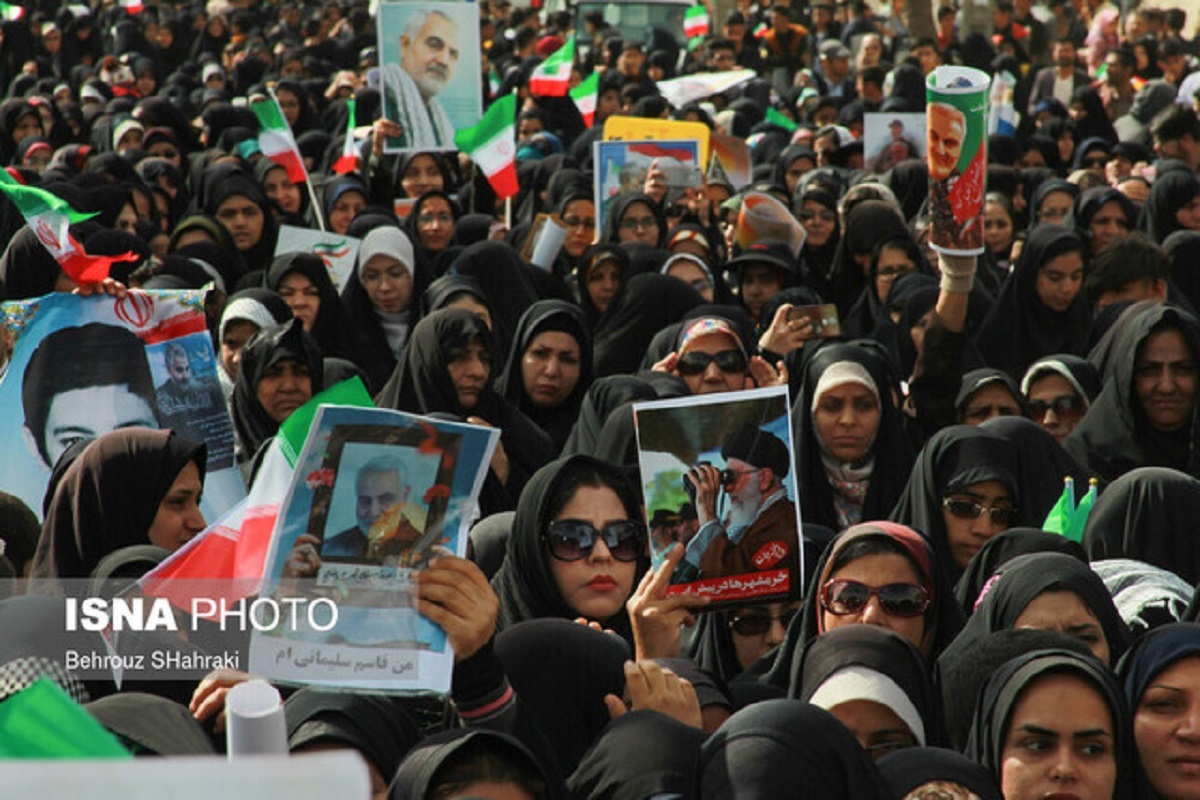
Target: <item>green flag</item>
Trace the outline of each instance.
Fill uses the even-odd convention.
[[[1092,479],[1089,486],[1089,490],[1081,500],[1072,515],[1068,527],[1061,533],[1068,538],[1077,542],[1082,542],[1082,538],[1085,527],[1097,497],[1097,480]]]
[[[56,683],[48,679],[41,679],[0,704],[0,758],[15,759],[69,759],[132,758],[131,754],[123,748],[116,738],[78,704]]]
[[[768,106],[765,117],[766,121],[783,128],[790,133],[795,131],[798,125],[786,116],[771,106]]]
[[[1075,510],[1075,503],[1073,479],[1069,476],[1064,479],[1064,488],[1062,494],[1048,514],[1042,525],[1042,529],[1048,531],[1065,535],[1070,525],[1072,516]]]

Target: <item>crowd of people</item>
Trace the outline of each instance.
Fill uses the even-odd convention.
[[[971,797],[1200,798],[1200,548],[1191,529],[1200,505],[1200,115],[1200,65],[1184,11],[1115,7],[1107,0],[996,0],[989,21],[947,4],[914,22],[905,2],[742,3],[687,40],[681,11],[668,23],[624,31],[612,16],[478,2],[482,63],[462,62],[435,10],[406,27],[398,44],[404,75],[382,62],[374,9],[347,0],[57,4],[40,0],[0,23],[0,162],[15,182],[45,189],[91,217],[70,229],[89,254],[136,254],[99,285],[76,285],[10,201],[0,200],[3,298],[203,288],[219,379],[248,485],[282,422],[324,388],[358,376],[381,407],[499,428],[466,558],[441,554],[415,575],[415,604],[454,645],[453,688],[445,703],[362,691],[285,690],[290,749],[356,749],[368,764],[376,798]],[[2,566],[20,578],[126,579],[143,573],[205,529],[201,505],[208,451],[189,430],[188,351],[167,349],[171,409],[146,407],[124,422],[55,434],[52,402],[24,423],[51,481],[40,510],[0,495]],[[738,467],[688,478],[704,498],[751,488],[773,498],[790,473],[803,526],[805,591],[789,598],[709,609],[707,599],[668,591],[676,569],[709,569],[684,546],[714,519],[703,507],[643,508],[633,403],[787,385],[795,453],[731,448]],[[223,698],[247,674],[218,671],[198,683],[81,681],[48,652],[62,606],[16,590],[0,603],[0,686],[9,697],[39,677],[52,677],[136,754],[214,753],[223,747]],[[941,64],[971,65],[1006,83],[1013,124],[989,135],[982,255],[935,252],[929,170],[915,143],[895,139],[876,170],[864,168],[867,121],[926,111],[925,79]],[[617,116],[694,121],[749,144],[750,183],[709,164],[701,186],[675,192],[657,163],[597,221],[593,153],[607,119]],[[502,200],[467,153],[410,146],[450,136],[432,88],[477,69],[485,105],[516,92],[517,196]],[[355,265],[340,288],[314,253],[276,255],[283,226],[326,229],[360,239]],[[340,533],[338,546],[361,552],[369,526],[403,494],[400,468],[380,461],[359,474],[359,527]],[[530,78],[575,34],[572,87],[599,72],[594,119],[587,126],[571,96],[535,96]],[[743,200],[756,192],[790,210],[806,235],[801,247],[738,236]],[[264,154],[251,99],[274,96],[307,166],[309,186]],[[741,68],[756,77],[676,108],[658,91],[661,80]],[[1047,530],[1066,478],[1100,493],[1077,537]],[[26,401],[70,368],[77,348],[48,342],[23,375]],[[69,387],[155,388],[134,354],[115,371],[82,367]],[[547,214],[567,230],[552,264],[531,265],[531,234]],[[352,113],[357,167],[338,170]],[[804,307],[835,305],[839,327],[827,328]],[[408,112],[390,120],[388,90]]]

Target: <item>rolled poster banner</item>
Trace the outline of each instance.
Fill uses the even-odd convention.
[[[988,103],[991,79],[986,73],[972,68],[942,66],[927,77],[927,161],[929,170],[931,222],[930,243],[934,250],[950,255],[977,255],[984,251],[984,198],[986,190]]]

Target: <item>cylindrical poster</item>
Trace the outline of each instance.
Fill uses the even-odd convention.
[[[930,185],[931,228],[930,243],[934,250],[951,255],[975,255],[984,251],[984,198],[986,189],[988,104],[990,77],[982,71],[963,67],[943,66],[936,69],[927,79],[927,157]]]

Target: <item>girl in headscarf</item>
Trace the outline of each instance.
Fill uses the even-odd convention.
[[[574,272],[585,252],[592,244],[596,234],[596,211],[590,186],[582,183],[576,183],[568,186],[555,208],[556,217],[567,227],[567,234],[560,254],[555,263],[554,273],[564,277]]]
[[[699,797],[703,800],[715,800],[734,797],[782,797],[795,795],[799,790],[824,800],[881,800],[892,796],[871,760],[850,731],[830,713],[814,706],[794,700],[768,700],[751,706],[730,717],[703,745],[699,767],[700,781]]]
[[[270,262],[275,249],[277,234],[277,226],[269,204],[258,185],[248,176],[239,170],[228,174],[208,188],[204,209],[205,213],[215,217],[229,232],[236,248],[250,269],[265,269]]]
[[[34,104],[23,98],[11,98],[0,105],[0,164],[11,164],[19,144],[29,136],[46,136],[39,112]]]
[[[267,273],[265,283],[267,288],[280,294],[292,310],[293,314],[302,324],[305,331],[314,337],[323,357],[334,357],[355,360],[355,352],[350,342],[351,324],[339,299],[328,270],[320,258],[309,253],[288,253],[275,258]]]
[[[1114,665],[1129,645],[1129,632],[1101,578],[1085,563],[1074,556],[1058,552],[1035,552],[1017,556],[998,568],[985,584],[965,627],[941,657],[949,661],[967,657],[987,637],[997,631],[1015,628],[1054,630],[1082,641],[1100,662],[1106,665]]]
[[[368,190],[359,178],[351,175],[337,176],[322,188],[322,210],[327,224],[332,233],[345,234],[354,218],[368,203]]]
[[[446,308],[463,308],[480,316],[490,331],[493,327],[492,316],[486,293],[478,280],[471,276],[450,274],[435,279],[421,296],[421,316],[426,316],[432,312]]]
[[[997,368],[986,367],[969,371],[963,375],[958,393],[954,401],[956,421],[964,424],[977,425],[1000,416],[1015,416],[1023,413],[1023,398],[1016,381],[1006,372]]]
[[[1003,370],[1015,380],[1023,376],[1028,366],[1043,356],[1053,353],[1084,354],[1091,317],[1081,292],[1085,262],[1085,244],[1073,230],[1045,224],[1033,230],[1015,266],[1010,280],[1004,285],[996,302],[982,324],[975,338],[976,347],[987,365]]]
[[[907,234],[907,227],[897,207],[891,203],[881,200],[866,200],[854,206],[846,216],[844,224],[844,234],[838,248],[829,276],[829,301],[837,303],[840,314],[846,314],[862,289],[866,286],[873,251],[880,242]]]
[[[514,499],[518,496],[531,475],[555,456],[553,440],[515,407],[491,388],[493,356],[492,335],[482,318],[465,309],[451,308],[434,312],[422,319],[410,332],[410,340],[391,377],[375,399],[379,407],[424,414],[439,412],[451,414],[462,419],[478,418],[502,431],[495,464],[503,464],[496,476]]]
[[[973,613],[985,586],[994,574],[1007,563],[1018,556],[1034,553],[1053,552],[1063,553],[1086,565],[1089,561],[1080,544],[1060,534],[1048,532],[1035,528],[1018,527],[1009,529],[991,538],[971,560],[966,570],[955,585],[955,597],[968,617]]]
[[[1075,229],[1088,246],[1088,253],[1092,258],[1104,251],[1112,240],[1132,230],[1137,220],[1137,211],[1133,203],[1123,192],[1111,187],[1096,187],[1084,191],[1076,197],[1071,216]]]
[[[617,467],[589,456],[576,455],[546,465],[529,480],[518,505],[504,562],[491,582],[500,600],[498,627],[503,630],[525,620],[552,617],[571,620],[581,617],[596,621],[632,643],[632,631],[625,605],[648,566],[646,534],[641,515],[639,496]]]
[[[620,195],[612,201],[607,211],[604,230],[601,235],[600,241],[609,243],[644,242],[658,249],[665,247],[669,227],[661,206],[650,197],[639,191]]]
[[[1196,782],[1193,766],[1196,758],[1196,741],[1191,732],[1200,697],[1200,625],[1189,622],[1170,624],[1147,633],[1129,652],[1119,666],[1119,675],[1124,685],[1125,696],[1133,712],[1133,732],[1139,758],[1137,797],[1159,799],[1195,796]]]
[[[284,324],[262,328],[242,348],[238,374],[233,395],[232,414],[242,460],[250,462],[276,433],[280,424],[295,410],[323,388],[323,367],[320,349],[315,340],[305,332],[299,320],[294,319]]]
[[[810,185],[802,190],[795,202],[797,216],[806,233],[806,238],[800,256],[802,282],[824,296],[828,294],[829,287],[827,276],[831,270],[841,237],[836,196],[820,183]]]
[[[444,190],[430,189],[418,197],[406,221],[406,229],[417,248],[417,256],[420,268],[432,275],[436,274],[434,267],[436,257],[449,246],[455,225],[462,214],[461,210]]]
[[[598,323],[595,339],[595,375],[631,374],[637,370],[642,356],[658,331],[670,324],[680,321],[685,314],[704,302],[693,288],[677,278],[656,274],[643,274],[635,276],[623,285],[617,297]]]
[[[898,750],[942,743],[940,713],[927,661],[912,643],[885,628],[871,625],[850,625],[819,635],[805,651],[789,694],[830,712],[852,730],[862,746],[877,761],[886,754]]]
[[[402,153],[397,163],[395,175],[395,198],[417,198],[429,191],[450,191],[453,187],[453,180],[449,170],[439,153],[425,152]]]
[[[872,251],[868,275],[869,280],[852,307],[840,320],[842,336],[847,339],[863,338],[872,335],[877,328],[888,320],[886,316],[886,301],[892,285],[900,277],[913,272],[932,273],[915,241],[907,233],[878,242]]]
[[[303,191],[300,185],[292,183],[285,167],[264,157],[254,165],[254,175],[268,200],[273,206],[272,213],[283,223],[305,227],[304,215],[307,205],[307,192]]]
[[[1089,86],[1081,86],[1074,91],[1071,97],[1069,112],[1074,124],[1074,132],[1077,142],[1081,143],[1080,150],[1085,153],[1090,149],[1087,145],[1089,140],[1099,140],[1106,145],[1106,150],[1118,142],[1118,137],[1106,112],[1101,98],[1097,91]],[[1088,168],[1087,164],[1079,164],[1077,159],[1076,168]]]
[[[1200,324],[1193,315],[1167,304],[1154,304],[1127,319],[1112,340],[1105,385],[1088,412],[1064,442],[1064,447],[1090,472],[1108,482],[1139,466],[1163,466],[1200,476],[1200,419],[1195,412],[1196,400],[1194,388],[1189,396],[1186,387],[1195,385],[1195,362],[1200,353]]]
[[[561,451],[579,414],[580,406],[592,380],[592,359],[591,336],[582,311],[575,305],[559,300],[543,300],[531,305],[518,322],[513,345],[503,370],[496,381],[496,390],[553,438],[557,449]]]
[[[206,467],[206,445],[181,438],[172,431],[128,428],[106,434],[88,445],[64,473],[51,499],[33,564],[33,577],[87,578],[106,555],[127,546],[147,543],[175,551],[205,528],[205,521],[199,507]]]
[[[993,771],[1007,800],[1031,800],[1060,793],[1091,800],[1133,797],[1133,751],[1128,706],[1111,673],[1091,658],[1062,650],[1043,650],[1012,659],[991,676],[978,699],[965,755]]]
[[[217,333],[217,349],[222,364],[218,376],[227,404],[232,404],[232,394],[241,358],[241,351],[252,336],[263,328],[288,322],[292,317],[292,311],[278,294],[265,288],[251,288],[237,292],[230,296],[223,310]]]
[[[575,268],[574,283],[578,302],[589,319],[589,327],[594,329],[598,322],[611,306],[630,270],[629,256],[623,248],[612,243],[600,243],[589,246],[582,254]]]
[[[802,519],[840,531],[865,519],[884,518],[898,500],[914,458],[903,431],[901,414],[892,401],[895,380],[879,347],[837,343],[822,348],[806,362],[802,375],[801,392],[792,416],[796,430],[798,471],[803,487],[801,492]]]
[[[520,317],[539,297],[532,275],[536,269],[523,262],[514,248],[506,243],[489,240],[472,245],[461,252],[452,262],[449,271],[455,275],[473,277],[484,291],[491,314],[492,324],[498,359],[505,360],[509,354]]]
[[[1144,210],[1147,233],[1154,242],[1162,244],[1170,234],[1180,230],[1200,230],[1200,203],[1197,199],[1200,194],[1200,182],[1189,170],[1173,170],[1158,177],[1153,184]]]
[[[1030,230],[1039,225],[1046,224],[1067,225],[1075,198],[1080,194],[1078,186],[1057,178],[1050,178],[1039,183],[1033,192],[1030,204]]]
[[[347,319],[353,320],[357,339],[355,361],[366,371],[371,387],[377,390],[383,386],[393,371],[417,316],[415,300],[420,297],[423,288],[418,279],[414,249],[407,235],[396,226],[386,225],[372,229],[363,239],[358,251],[355,269],[347,279],[341,295]]]
[[[925,444],[909,477],[907,486],[891,515],[892,519],[921,531],[930,540],[937,555],[940,569],[951,582],[956,580],[971,558],[990,537],[1021,522],[1020,501],[1017,491],[1015,450],[1007,440],[974,426],[954,425],[937,432]]]
[[[1030,417],[1049,431],[1060,444],[1065,440],[1088,410],[1101,388],[1100,378],[1095,366],[1085,359],[1069,354],[1055,354],[1040,359],[1029,367],[1021,381],[1021,389],[1026,398]]]
[[[475,797],[491,791],[506,792],[508,796],[545,800],[559,796],[559,790],[539,762],[525,745],[511,736],[484,728],[461,728],[441,732],[426,739],[405,758],[395,775],[389,796],[395,800],[437,800],[444,797]]]

